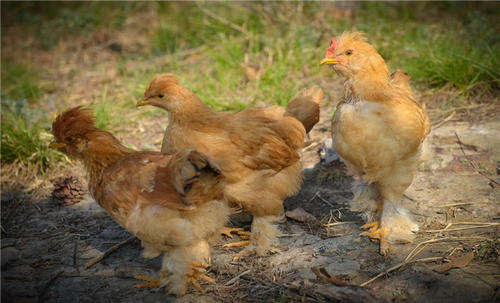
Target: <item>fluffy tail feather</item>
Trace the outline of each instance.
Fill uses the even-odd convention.
[[[322,89],[317,86],[313,86],[313,87],[299,91],[296,95],[288,104],[286,108],[285,116],[291,116],[300,121],[303,125],[307,134],[319,120],[320,109],[320,105],[323,97],[323,93]]]
[[[177,191],[183,198],[183,202],[188,205],[199,205],[218,198],[222,193],[225,183],[225,179],[218,165],[205,155],[193,149],[188,149],[175,154],[171,162],[171,179]]]

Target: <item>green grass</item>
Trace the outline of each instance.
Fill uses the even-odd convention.
[[[356,24],[350,24],[366,32],[370,41],[377,45],[379,50],[391,67],[406,70],[411,74],[413,79],[422,84],[437,87],[452,85],[463,94],[471,92],[477,87],[491,91],[498,90],[500,74],[500,44],[496,33],[500,28],[498,24],[491,22],[485,13],[478,11],[472,11],[459,19],[444,8],[439,8],[444,17],[440,20],[433,20],[427,24],[418,19],[420,11],[429,8],[429,4],[421,3],[405,4],[391,10],[384,10],[384,6],[379,3],[366,3],[367,9],[360,17]],[[374,16],[379,16],[379,22],[373,22]],[[398,13],[404,17],[395,18]]]
[[[39,76],[39,72],[28,65],[10,61],[2,60],[1,75],[2,82],[1,105],[1,146],[0,159],[2,163],[20,162],[24,164],[28,164],[43,173],[55,161],[61,158],[55,151],[47,148],[52,136],[46,130],[49,126],[44,111],[38,108],[40,99],[43,94],[43,88],[40,84]]]
[[[145,9],[144,3],[124,2],[119,3],[105,2],[49,2],[28,1],[24,2],[2,2],[2,12],[9,12],[2,15],[2,29],[16,22],[21,22],[25,25],[23,35],[36,37],[37,45],[44,50],[49,50],[58,45],[58,42],[64,40],[74,37],[85,36],[95,30],[105,28],[115,30],[123,26],[127,16],[138,10]]]
[[[191,3],[182,6],[182,12],[192,18],[185,18],[176,13],[181,6],[169,4],[162,6],[160,12],[162,24],[157,30],[155,37],[160,39],[153,39],[152,54],[157,55],[161,54],[167,56],[169,61],[160,72],[173,72],[180,78],[181,82],[197,93],[202,100],[217,110],[241,109],[249,105],[277,104],[285,105],[299,89],[312,81],[304,79],[304,69],[308,70],[306,77],[311,71],[316,72],[320,70],[316,61],[322,52],[316,50],[314,44],[319,36],[312,25],[293,24],[289,26],[284,18],[276,24],[270,11],[264,11],[266,6],[259,4],[253,4],[249,6],[223,3],[198,5]],[[245,65],[256,66],[263,72],[260,78],[255,81],[246,81]],[[197,53],[193,56],[200,58],[191,64],[182,64],[182,54],[191,51]],[[292,9],[295,5],[283,4]],[[158,71],[150,72],[149,76]],[[164,51],[158,53],[159,48]],[[266,14],[266,19],[261,15]]]
[[[0,158],[2,163],[11,163],[17,161],[34,166],[38,171],[42,173],[59,159],[61,159],[61,155],[47,146],[53,137],[44,129],[48,128],[38,121],[42,119],[37,119],[37,115],[27,109],[26,102],[22,100],[13,100],[2,94],[1,136],[1,149]]]
[[[38,99],[41,95],[41,91],[38,82],[38,76],[36,71],[25,64],[18,63],[2,60],[1,65],[1,74],[2,92],[9,95],[11,98],[18,99],[24,99],[32,101]]]
[[[284,105],[301,86],[318,77],[321,73],[317,65],[329,40],[327,34],[320,40],[319,12],[330,7],[325,3],[281,3],[244,5],[232,3],[202,4],[198,6],[194,3],[179,5],[168,3],[159,7],[161,25],[156,31],[156,39],[152,40],[152,55],[166,55],[170,60],[163,71],[173,71],[206,102],[216,109],[240,109],[244,104],[251,105],[263,103]],[[321,16],[326,33],[338,35],[345,30],[360,30],[366,32],[370,42],[375,44],[392,69],[403,69],[409,72],[415,82],[425,86],[440,87],[451,85],[461,94],[466,95],[477,89],[497,91],[499,86],[499,41],[496,34],[500,28],[484,10],[471,10],[467,13],[460,6],[426,3],[364,3],[354,17],[331,18],[328,14]],[[265,72],[257,83],[243,83],[244,73],[242,66],[245,56],[253,63],[257,63]],[[182,59],[179,55],[200,48],[196,55],[200,59],[191,65],[179,64]],[[184,14],[178,14],[181,9]]]
[[[333,79],[334,75],[318,65],[331,36],[337,35],[347,30],[364,30],[370,42],[374,44],[392,69],[404,69],[411,74],[413,81],[424,89],[431,88],[454,87],[457,93],[450,106],[473,95],[477,91],[487,91],[494,95],[499,92],[500,48],[498,34],[500,27],[495,21],[494,4],[483,3],[477,4],[413,2],[409,3],[365,2],[336,8],[336,4],[323,2],[182,3],[174,2],[148,3],[52,3],[26,2],[18,3],[2,2],[2,39],[13,25],[19,25],[26,39],[21,39],[19,47],[24,50],[26,40],[33,51],[45,55],[59,54],[56,47],[60,41],[80,41],[82,37],[104,30],[117,34],[110,41],[119,41],[120,33],[131,23],[141,27],[142,39],[138,47],[124,43],[122,52],[115,57],[116,77],[97,87],[88,87],[89,94],[76,100],[82,104],[90,104],[96,115],[98,128],[112,129],[116,126],[129,130],[139,125],[143,119],[165,116],[164,111],[134,109],[135,101],[140,98],[153,75],[164,72],[172,72],[205,102],[216,110],[237,110],[256,105],[286,104],[298,90],[323,80]],[[35,161],[42,169],[48,165],[53,154],[45,149],[48,120],[43,114],[28,117],[34,108],[43,108],[47,101],[53,105],[72,104],[66,100],[71,94],[71,89],[59,87],[58,94],[49,94],[46,85],[58,88],[58,64],[66,66],[69,51],[54,59],[51,72],[47,73],[23,58],[6,58],[2,52],[2,161]],[[76,64],[71,74],[90,72],[94,74],[104,73],[108,65]],[[257,68],[261,76],[248,80],[247,67]],[[119,123],[118,116],[126,117],[130,123]],[[102,45],[102,53],[109,52],[106,45]]]
[[[91,108],[92,108],[95,116],[96,122],[96,126],[101,129],[108,130],[115,119],[114,118],[112,106],[111,102],[108,99],[108,87],[109,86],[105,85],[101,93],[100,98],[91,104]]]

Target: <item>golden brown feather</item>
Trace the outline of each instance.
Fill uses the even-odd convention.
[[[220,166],[227,179],[227,185],[223,191],[226,199],[241,206],[255,216],[252,226],[251,245],[245,252],[250,252],[255,249],[259,255],[265,254],[275,240],[276,230],[272,224],[283,212],[283,200],[297,192],[302,181],[300,158],[298,150],[303,144],[305,135],[319,119],[319,105],[323,96],[322,90],[317,87],[299,92],[285,109],[275,106],[267,108],[251,108],[235,113],[221,113],[213,111],[194,94],[185,87],[181,86],[172,74],[162,74],[154,77],[144,94],[143,100],[138,102],[138,106],[145,105],[152,105],[165,109],[169,112],[169,123],[163,140],[162,151],[172,152],[192,146],[214,159]]]
[[[374,217],[376,221],[363,227],[371,229],[363,234],[380,240],[380,250],[382,254],[387,254],[390,245],[396,242],[411,242],[418,227],[411,219],[408,213],[401,205],[402,194],[411,183],[420,157],[422,143],[430,129],[428,116],[420,104],[414,100],[408,79],[397,73],[392,81],[386,63],[373,46],[368,43],[363,33],[343,33],[338,39],[332,39],[322,64],[331,65],[338,74],[346,79],[344,99],[337,107],[332,124],[333,141],[335,149],[346,163],[351,173],[358,178],[354,185],[354,196],[351,209],[364,212],[365,219],[372,221]]]
[[[210,262],[210,254],[208,241],[215,237],[224,224],[229,214],[229,209],[225,202],[220,199],[224,186],[225,180],[217,164],[204,155],[193,149],[185,149],[171,155],[156,152],[134,151],[125,147],[110,133],[95,127],[94,118],[88,110],[78,106],[69,110],[58,116],[53,124],[52,131],[56,140],[51,145],[63,152],[82,161],[88,173],[90,193],[103,208],[121,225],[140,239],[145,249],[142,256],[155,257],[164,252],[162,271],[162,280],[167,287],[168,291],[174,294],[183,294],[187,288],[187,282],[199,276],[193,275],[193,264]]]

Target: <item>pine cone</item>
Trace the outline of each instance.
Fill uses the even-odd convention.
[[[57,179],[54,183],[54,189],[52,195],[53,199],[57,202],[62,205],[72,205],[80,202],[87,191],[84,184],[76,177],[70,176],[71,177],[61,178]]]

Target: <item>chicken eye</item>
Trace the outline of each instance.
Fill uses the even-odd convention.
[[[163,98],[165,96],[163,94],[159,94],[158,97],[159,98]]]
[[[68,137],[67,139],[66,137],[66,142],[70,143],[71,141],[72,143],[73,139],[72,137]]]
[[[353,51],[352,50],[348,50],[344,53],[348,56],[352,55]]]

